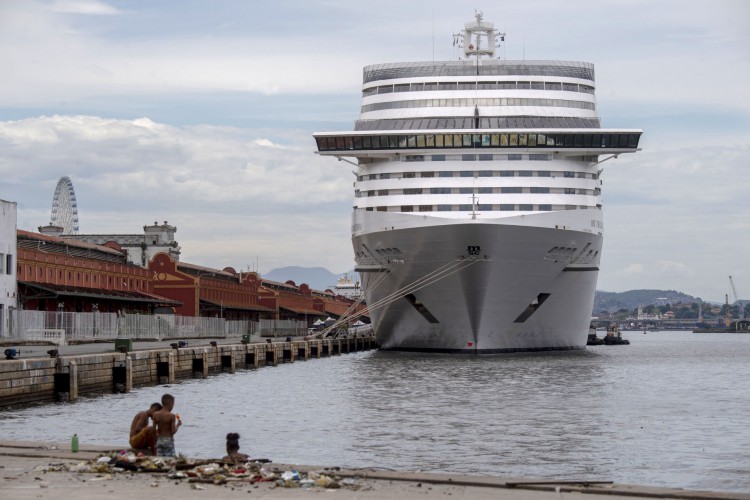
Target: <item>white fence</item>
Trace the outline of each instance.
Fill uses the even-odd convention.
[[[268,337],[302,336],[307,334],[307,323],[303,321],[285,320],[260,320],[259,331],[259,336]]]
[[[111,340],[117,338],[127,338],[135,340],[161,340],[187,338],[239,338],[244,334],[269,336],[293,336],[306,335],[308,325],[303,321],[284,320],[236,321],[207,317],[192,317],[173,315],[151,315],[129,314],[118,316],[114,313],[88,313],[5,310],[8,320],[6,329],[0,329],[0,337],[27,340],[44,340],[62,344],[72,341],[84,341]]]

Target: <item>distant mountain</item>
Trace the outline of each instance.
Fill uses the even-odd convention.
[[[323,291],[335,285],[340,277],[346,273],[333,273],[322,267],[312,267],[286,266],[288,267],[277,268],[261,276],[272,281],[285,282],[291,279],[297,285],[304,283],[308,284],[313,289]],[[355,280],[353,269],[347,273]]]
[[[701,299],[673,290],[632,290],[624,292],[615,292],[597,291],[595,296],[593,312],[603,311],[614,312],[620,309],[625,309],[632,310],[641,305],[645,306],[659,303],[664,301],[658,299],[665,299],[670,303],[675,303],[680,301],[684,303],[699,302]]]
[[[673,303],[680,302],[687,303],[701,301],[701,299],[673,290],[632,290],[623,292],[596,291],[593,312],[603,311],[614,312],[623,308],[632,310],[641,305],[645,306],[658,303],[661,298]],[[307,283],[311,288],[322,291],[335,285],[341,275],[347,273],[355,280],[359,280],[358,276],[351,270],[340,273],[334,273],[322,267],[310,267],[289,266],[278,268],[262,275],[263,277],[273,281],[284,282],[291,280],[297,285]]]

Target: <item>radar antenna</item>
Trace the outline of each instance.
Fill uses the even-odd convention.
[[[505,33],[499,33],[494,27],[494,23],[483,21],[483,11],[475,11],[475,21],[464,24],[464,31],[453,35],[453,45],[463,48],[465,58],[485,56],[491,58],[495,58],[495,50],[505,38]]]
[[[50,224],[64,228],[62,234],[78,234],[79,230],[77,203],[75,194],[71,179],[66,176],[62,176],[58,181],[53,197]]]

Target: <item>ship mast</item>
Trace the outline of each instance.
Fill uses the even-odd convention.
[[[465,23],[463,32],[454,35],[454,44],[463,48],[464,57],[468,59],[475,55],[477,60],[481,57],[495,58],[495,50],[499,43],[504,41],[505,33],[498,33],[494,27],[494,23],[483,21],[483,11],[475,11],[475,21]]]

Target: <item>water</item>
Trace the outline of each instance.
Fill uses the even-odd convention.
[[[695,334],[688,332],[625,332],[631,346],[598,346],[579,352],[503,355],[473,357],[379,352],[365,352],[185,381],[174,385],[136,389],[132,394],[86,397],[73,404],[52,404],[0,413],[3,439],[68,441],[77,432],[82,444],[125,444],[132,416],[168,391],[176,396],[176,410],[185,422],[176,437],[177,451],[192,456],[223,456],[226,433],[239,431],[242,451],[279,462],[551,478],[599,480],[700,489],[750,492],[750,362],[750,334]]]

